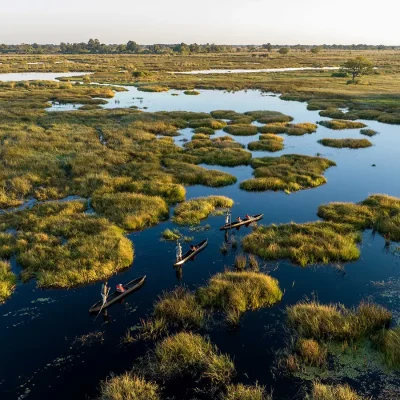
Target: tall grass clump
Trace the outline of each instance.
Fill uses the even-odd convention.
[[[168,87],[158,86],[138,86],[137,89],[138,91],[149,92],[164,92],[169,91],[169,89]]]
[[[351,224],[358,229],[372,229],[389,238],[389,240],[400,241],[400,198],[390,196],[381,194],[372,195],[360,203],[347,203],[335,202],[320,206],[318,210],[318,216],[328,221],[337,222],[342,222]]]
[[[223,400],[272,400],[272,396],[266,394],[265,388],[257,384],[253,386],[246,385],[240,384],[231,384],[226,387],[226,393],[222,397]]]
[[[293,154],[291,155],[284,155],[280,157],[265,157],[252,159],[251,164],[254,169],[254,178],[241,182],[240,187],[245,190],[252,191],[280,190],[288,192],[291,192],[314,187],[319,186],[326,183],[326,178],[321,175],[327,168],[336,165],[333,161],[324,158],[307,156]]]
[[[15,287],[17,280],[16,275],[11,271],[11,267],[9,263],[5,261],[0,260],[0,304],[4,302],[8,297],[10,297]]]
[[[388,310],[376,304],[363,302],[355,309],[347,309],[339,304],[321,304],[316,301],[303,301],[287,308],[288,320],[289,325],[295,328],[298,333],[301,337],[310,338],[317,340],[327,339],[334,340],[358,340],[382,329],[389,325],[392,315]]]
[[[372,129],[361,129],[359,133],[370,137],[374,136],[379,133],[378,132]]]
[[[360,396],[347,385],[325,385],[318,382],[314,382],[312,389],[311,394],[307,396],[307,400],[362,400],[364,399]]]
[[[173,290],[168,292],[164,292],[158,299],[154,305],[154,311],[153,313],[155,318],[165,320],[168,326],[173,327],[187,329],[197,329],[203,326],[205,321],[205,312],[196,301],[194,294],[182,287],[177,287]]]
[[[305,266],[318,263],[326,264],[338,261],[350,261],[358,259],[360,255],[360,251],[356,244],[361,240],[361,234],[354,230],[353,226],[342,224],[337,224],[326,222],[315,222],[300,224],[292,223],[288,224],[264,226],[259,226],[251,233],[244,238],[242,244],[244,250],[250,252],[268,260],[283,259],[288,258],[293,262]]]
[[[297,343],[296,350],[298,354],[301,359],[305,364],[310,366],[319,367],[323,366],[326,362],[327,358],[327,350],[322,346],[314,339],[308,339],[300,338]]]
[[[319,121],[318,124],[333,130],[356,129],[358,129],[366,127],[364,123],[352,121],[344,120],[329,120],[327,121]]]
[[[219,208],[231,208],[234,204],[232,199],[222,196],[211,196],[205,197],[192,199],[188,201],[181,203],[175,208],[174,213],[173,221],[180,225],[194,225],[199,224],[201,220],[206,218],[214,211]]]
[[[141,377],[128,373],[117,376],[113,376],[101,383],[99,400],[161,400],[159,386],[155,383],[147,381]]]
[[[196,295],[199,302],[202,306],[222,311],[226,314],[226,318],[228,322],[235,325],[239,323],[239,319],[244,312],[248,310],[256,310],[265,307],[269,307],[280,301],[283,295],[277,280],[265,274],[249,271],[236,272],[226,271],[212,276],[206,286],[199,288]]]
[[[267,151],[274,152],[282,150],[284,147],[283,142],[283,138],[280,137],[274,134],[263,134],[259,136],[259,141],[250,142],[248,145],[248,149],[252,151]]]
[[[169,210],[167,204],[161,197],[149,196],[132,193],[110,193],[112,194],[96,195],[92,198],[92,204],[97,213],[105,216],[110,220],[127,230],[139,230],[148,227],[168,218],[169,216]]]
[[[196,134],[200,134],[213,135],[215,132],[215,130],[209,127],[199,127],[197,128],[196,128],[192,131]]]
[[[257,121],[261,123],[266,123],[264,124],[279,122],[290,122],[294,119],[292,117],[276,111],[251,111],[249,112],[245,112],[244,114],[252,118],[254,120],[252,121]]]
[[[352,138],[342,139],[325,138],[318,140],[318,144],[319,143],[324,146],[328,147],[341,148],[347,148],[354,149],[371,147],[373,144],[367,139],[350,139]]]
[[[175,379],[181,377],[191,377],[209,382],[213,386],[217,386],[228,383],[235,373],[234,365],[231,359],[226,355],[220,353],[216,347],[200,335],[189,332],[182,332],[168,337],[157,343],[154,350],[148,357],[147,361],[144,365],[144,369],[146,373],[158,379],[166,380]]]
[[[232,125],[229,125],[223,128],[224,131],[232,135],[241,136],[250,136],[255,135],[258,133],[258,129],[256,126],[243,124],[236,124]]]
[[[167,241],[175,241],[181,238],[182,236],[180,232],[176,229],[172,230],[167,228],[162,233],[162,239],[166,240]]]
[[[400,326],[395,328],[382,331],[380,336],[382,336],[379,344],[379,348],[382,353],[386,362],[390,368],[396,369],[400,369]]]
[[[227,125],[225,121],[217,120],[209,118],[203,118],[201,119],[188,121],[188,125],[190,128],[194,128],[205,127],[210,128],[214,130],[219,130],[223,128]]]

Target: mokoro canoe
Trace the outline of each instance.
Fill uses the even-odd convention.
[[[117,302],[134,291],[140,288],[144,283],[146,276],[142,276],[131,281],[123,285],[125,292],[120,292],[116,291],[112,294],[108,296],[107,301],[102,308],[102,300],[99,301],[92,306],[89,310],[90,313],[94,313],[98,312],[102,309],[105,309]]]
[[[262,219],[263,215],[264,214],[257,214],[252,216],[251,215],[250,219],[243,220],[239,222],[233,222],[229,224],[226,224],[221,227],[220,226],[220,230],[225,230],[237,228],[241,226],[246,225],[259,220]]]
[[[182,259],[174,264],[175,267],[183,265],[184,263],[192,258],[206,247],[208,243],[208,239],[205,239],[196,245],[197,249],[195,250],[191,250],[191,249],[182,255]]]

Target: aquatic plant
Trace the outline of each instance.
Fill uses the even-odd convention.
[[[350,261],[358,259],[360,254],[357,244],[361,239],[361,234],[355,230],[351,225],[330,223],[331,222],[309,222],[311,223],[298,224],[292,223],[288,224],[264,226],[259,226],[251,233],[243,239],[242,244],[244,250],[250,252],[268,260],[281,259],[288,258],[292,261],[303,266],[319,263],[325,264],[337,261]]]
[[[375,136],[378,132],[372,129],[361,129],[360,132],[362,134],[370,137]]]
[[[138,230],[156,224],[162,220],[166,220],[169,216],[169,210],[167,204],[162,198],[158,197],[132,193],[110,193],[102,195],[95,195],[92,199],[92,205],[97,213],[106,217],[118,225],[127,230]]]
[[[0,304],[4,302],[8,297],[10,297],[15,287],[17,280],[16,275],[11,271],[11,267],[9,263],[5,261],[0,260]]]
[[[281,291],[277,280],[265,274],[249,271],[236,272],[227,271],[217,274],[211,277],[207,285],[198,289],[196,295],[200,305],[214,309],[224,311],[228,322],[235,325],[239,323],[239,319],[244,312],[248,310],[256,310],[263,307],[271,306],[280,301],[283,295]]]
[[[226,387],[226,393],[222,397],[223,400],[272,400],[272,396],[266,394],[264,386],[259,386],[258,384],[251,386],[239,383],[237,384],[231,384]]]
[[[173,222],[174,222],[180,225],[194,225],[199,224],[201,220],[206,218],[214,211],[219,208],[231,208],[234,203],[230,198],[222,196],[210,196],[206,197],[202,197],[189,200],[185,202],[181,203],[175,208],[174,213]]]
[[[150,382],[139,376],[130,373],[126,373],[121,375],[111,377],[101,383],[99,400],[161,400],[159,387],[156,383]]]
[[[328,138],[324,138],[317,141],[324,146],[332,147],[337,148],[349,148],[354,149],[371,147],[372,143],[367,139],[338,139]]]
[[[314,339],[308,339],[300,338],[296,345],[296,350],[298,355],[305,364],[311,366],[320,367],[326,363],[327,355],[327,350],[322,346]]]
[[[260,123],[266,123],[264,124],[279,122],[290,122],[294,119],[290,116],[289,116],[277,111],[271,111],[264,110],[260,111],[251,111],[243,113],[245,114],[245,115],[250,117],[255,121],[256,121]]]
[[[252,191],[279,190],[290,192],[318,186],[326,183],[326,178],[321,175],[328,167],[336,165],[333,161],[324,158],[299,155],[284,155],[280,157],[265,157],[252,159],[251,164],[254,169],[254,178],[241,182],[240,187],[245,190]]]
[[[319,382],[314,382],[313,385],[312,390],[310,395],[307,395],[307,400],[363,400],[363,398],[359,395],[347,385],[325,385]]]
[[[386,236],[389,240],[400,241],[400,230],[399,226],[400,216],[400,198],[379,194],[370,196],[360,203],[347,203],[335,202],[320,206],[318,210],[318,216],[326,220],[336,222],[342,222],[351,224],[358,229],[373,229]]]
[[[149,92],[165,92],[171,90],[167,87],[159,86],[138,86],[137,89],[138,91]]]
[[[217,386],[228,383],[235,373],[234,365],[231,359],[227,355],[221,354],[215,346],[201,336],[190,332],[181,332],[168,337],[156,344],[154,351],[150,353],[143,366],[144,371],[149,375],[165,381],[183,376],[191,376],[195,378],[199,378],[208,382],[213,386]]]
[[[300,136],[313,133],[317,130],[317,125],[312,123],[304,123],[292,124],[285,122],[279,123],[270,123],[265,125],[258,128],[260,133],[276,133],[285,134],[293,136]]]
[[[354,129],[358,129],[366,127],[364,123],[345,120],[329,120],[327,121],[319,121],[318,124],[333,130]]]
[[[200,92],[195,90],[185,90],[184,93],[186,95],[200,95]]]
[[[387,330],[382,332],[383,337],[381,341],[380,349],[383,353],[386,363],[392,368],[396,369],[400,369],[400,327],[395,327],[397,328]]]
[[[216,132],[215,131],[213,128],[207,127],[200,127],[196,128],[192,131],[196,134],[201,134],[212,135]]]
[[[267,151],[274,152],[282,150],[284,147],[283,142],[283,138],[273,134],[263,134],[259,136],[259,141],[251,142],[248,145],[248,149],[254,151]]]
[[[339,304],[321,304],[316,301],[303,301],[287,308],[288,322],[302,337],[313,338],[317,340],[325,339],[338,340],[358,340],[382,329],[388,326],[391,320],[392,316],[391,312],[376,304],[363,302],[355,309],[346,309]]]
[[[230,134],[238,136],[251,136],[257,134],[258,130],[257,126],[242,124],[234,124],[232,125],[228,125],[223,128],[224,131]]]
[[[167,228],[167,229],[164,230],[161,235],[163,240],[170,241],[175,241],[181,238],[182,236],[180,232],[176,229],[172,230]]]
[[[185,288],[183,287],[177,287],[173,290],[164,292],[155,303],[153,314],[155,319],[159,319],[165,321],[168,326],[184,329],[197,329],[203,326],[205,321],[205,312],[196,301],[195,295]]]
[[[207,118],[203,118],[201,119],[188,121],[188,125],[190,128],[194,128],[205,127],[210,128],[214,130],[218,130],[223,128],[226,126],[226,122],[224,121]]]

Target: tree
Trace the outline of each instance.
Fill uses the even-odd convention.
[[[268,50],[266,51],[271,52],[272,48],[272,45],[269,43],[265,44],[264,45],[263,43],[262,48]]]
[[[282,47],[284,48],[280,48],[279,51],[280,54],[285,55],[289,53],[290,49],[286,47]]]
[[[134,41],[128,41],[126,45],[126,49],[128,52],[137,53],[139,52],[140,46]]]
[[[341,66],[341,69],[346,72],[351,74],[353,83],[355,82],[355,78],[358,77],[371,73],[373,69],[373,63],[368,59],[364,57],[360,56],[359,56],[355,58],[347,61]]]
[[[322,50],[322,48],[318,46],[315,46],[310,49],[310,50],[313,54],[317,54],[321,52]]]

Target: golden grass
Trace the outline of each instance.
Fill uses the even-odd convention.
[[[214,211],[219,208],[231,208],[234,203],[230,198],[222,196],[210,196],[206,197],[202,197],[194,199],[181,203],[175,207],[173,221],[174,222],[180,225],[194,225],[199,224],[201,220],[206,218]]]
[[[222,397],[223,400],[272,400],[272,396],[266,394],[264,387],[257,384],[253,386],[246,385],[240,384],[232,384],[228,385],[226,389],[226,393]]]
[[[361,234],[355,231],[352,226],[343,224],[337,224],[326,222],[311,222],[313,223],[298,224],[292,223],[288,224],[264,226],[259,226],[251,233],[244,238],[242,244],[244,250],[250,252],[268,260],[281,259],[288,258],[294,262],[303,266],[320,263],[325,264],[338,261],[350,261],[358,259],[360,254],[357,244],[361,239]]]
[[[344,120],[330,120],[326,121],[323,121],[317,122],[321,125],[330,129],[336,130],[353,129],[358,129],[366,127],[364,123],[352,121]]]
[[[302,361],[307,365],[312,366],[319,367],[323,366],[326,362],[327,356],[327,350],[322,346],[314,339],[308,339],[300,338],[297,343],[296,348],[298,354]]]
[[[240,272],[234,272],[226,271],[212,276],[206,286],[199,288],[196,295],[199,302],[202,306],[224,311],[228,322],[234,324],[238,324],[241,315],[248,310],[256,310],[265,307],[271,306],[280,301],[283,295],[277,280],[265,274],[250,271]]]
[[[324,146],[338,148],[347,148],[354,149],[371,147],[372,143],[367,139],[350,139],[352,138],[342,139],[324,138],[317,141]]]
[[[160,393],[160,389],[156,383],[146,381],[146,380],[141,377],[128,373],[117,376],[113,376],[101,383],[99,400],[161,400]]]
[[[363,400],[363,398],[359,395],[347,385],[325,385],[318,382],[314,382],[311,394],[306,398],[309,400]]]
[[[11,271],[11,267],[9,263],[5,261],[0,260],[0,304],[4,302],[8,298],[11,296],[17,282],[17,278],[15,274]]]

